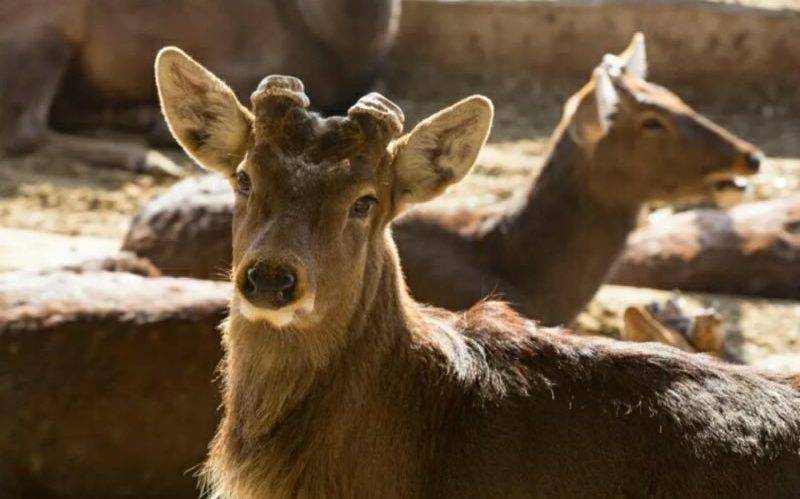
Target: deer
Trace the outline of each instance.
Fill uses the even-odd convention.
[[[628,47],[619,55],[607,54],[586,85],[567,100],[561,120],[552,135],[540,174],[535,174],[507,202],[482,208],[420,207],[395,224],[395,237],[413,295],[421,301],[454,310],[464,310],[491,293],[511,303],[518,311],[547,325],[569,324],[598,290],[622,251],[644,204],[654,202],[671,203],[706,197],[721,188],[741,187],[743,178],[758,172],[763,156],[758,149],[700,115],[669,90],[646,80],[647,62],[644,34],[636,33]]]
[[[131,107],[144,111],[156,101],[155,89],[152,80],[152,56],[165,44],[182,44],[203,57],[224,76],[241,95],[246,95],[265,73],[283,71],[301,75],[309,85],[309,92],[322,110],[344,107],[374,83],[395,37],[399,20],[400,0],[267,0],[245,1],[181,0],[169,2],[82,0],[5,0],[0,7],[0,18],[5,20],[0,40],[0,152],[0,156],[36,156],[77,159],[93,166],[111,167],[157,175],[181,176],[184,172],[165,155],[142,144],[81,136],[63,131],[75,119],[71,115],[84,116],[91,107]],[[52,127],[56,117],[65,122],[59,132]],[[214,26],[215,36],[208,36],[208,26]],[[338,69],[335,73],[327,70],[333,63]]]
[[[344,116],[323,117],[311,111],[301,79],[274,74],[261,81],[246,108],[221,79],[176,47],[166,47],[156,56],[155,71],[162,112],[175,139],[198,164],[227,178],[235,192],[230,311],[223,325],[223,415],[201,475],[209,497],[609,497],[613,496],[708,497],[793,497],[800,493],[800,376],[764,373],[656,344],[640,344],[566,334],[563,329],[542,327],[499,301],[483,300],[466,311],[454,312],[419,303],[408,293],[390,223],[412,205],[430,200],[467,175],[490,132],[494,106],[483,96],[470,96],[428,117],[405,134],[403,111],[386,97],[373,92],[359,99]],[[553,294],[574,285],[567,276]]]

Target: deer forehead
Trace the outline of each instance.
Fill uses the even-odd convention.
[[[365,142],[357,125],[347,118],[337,117],[324,118],[303,108],[293,108],[283,116],[276,119],[265,116],[258,116],[255,121],[255,146],[268,146],[289,156],[307,156],[310,161],[315,162],[332,157],[343,158],[364,146]]]
[[[329,197],[337,193],[345,197],[356,191],[361,191],[372,186],[377,186],[379,177],[383,174],[383,161],[365,156],[340,159],[313,161],[303,153],[290,154],[266,144],[260,144],[255,146],[238,168],[247,171],[256,183],[262,184],[271,195],[289,197],[323,195]]]
[[[290,173],[317,174],[323,175],[343,171],[361,175],[369,172],[363,171],[374,167],[387,152],[386,141],[381,138],[370,137],[357,122],[348,117],[322,117],[303,108],[294,108],[278,120],[256,117],[253,146],[243,163],[253,163],[262,167],[282,168]]]

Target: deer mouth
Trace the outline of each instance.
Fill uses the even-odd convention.
[[[728,173],[714,173],[706,176],[706,183],[717,206],[724,208],[740,202],[749,186],[749,179],[745,176]]]
[[[744,192],[747,188],[749,184],[749,178],[738,176],[728,176],[730,177],[715,179],[710,182],[712,190],[717,191],[731,191]]]
[[[315,301],[315,297],[313,293],[306,293],[301,299],[289,305],[276,309],[260,307],[253,304],[243,297],[237,295],[236,307],[241,315],[247,320],[251,322],[265,322],[279,329],[300,323],[308,323],[312,318],[312,314],[314,310]]]

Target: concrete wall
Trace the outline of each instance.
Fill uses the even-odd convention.
[[[800,11],[756,8],[699,1],[471,1],[406,0],[394,59],[400,68],[411,70],[418,65],[432,65],[451,77],[584,77],[599,61],[604,52],[623,50],[634,31],[643,31],[647,37],[652,79],[667,83],[688,83],[708,91],[719,89],[755,90],[770,98],[797,101],[800,78]]]

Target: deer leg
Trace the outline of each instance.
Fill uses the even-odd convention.
[[[31,33],[21,30],[13,30],[0,38],[0,86],[3,90],[0,94],[0,146],[6,154],[24,154],[36,150],[44,140],[47,130],[47,121],[51,104],[70,61],[73,49],[58,33],[48,28],[42,28]]]
[[[165,156],[142,145],[66,135],[51,131],[47,126],[51,107],[73,54],[74,47],[54,30],[49,28],[37,30],[15,30],[4,35],[0,40],[0,104],[0,152],[6,155],[38,154],[60,159],[65,157],[87,162],[94,165],[114,167],[136,172],[175,176],[181,175],[181,169]]]
[[[167,157],[159,152],[133,142],[117,141],[64,134],[48,131],[38,153],[48,157],[57,158],[72,158],[97,166],[117,168],[137,173],[145,173],[160,176],[166,176],[179,177],[183,175],[183,170]]]

